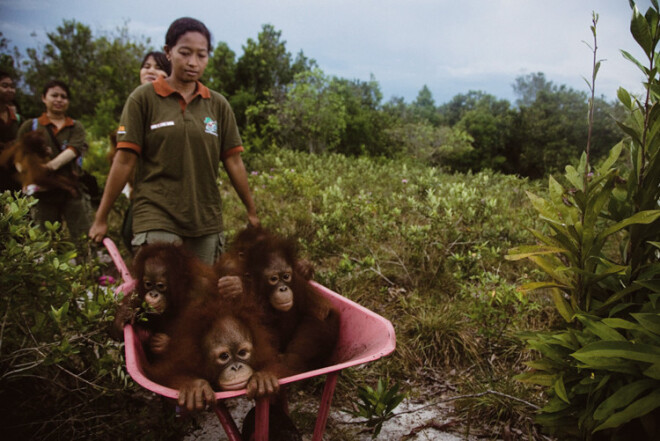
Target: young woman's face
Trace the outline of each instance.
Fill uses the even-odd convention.
[[[208,49],[208,42],[205,36],[198,32],[185,32],[178,40],[175,46],[165,48],[167,54],[170,58],[172,65],[172,74],[178,81],[185,82],[193,82],[198,80],[202,75],[208,63],[209,54]]]
[[[161,77],[165,78],[167,75],[167,73],[159,67],[155,60],[153,56],[149,56],[145,61],[140,70],[140,81],[142,85],[148,82],[152,82]]]
[[[60,114],[64,114],[69,106],[69,100],[67,92],[59,86],[54,86],[47,90],[46,94],[42,96],[42,101],[46,107],[47,113]]]
[[[0,102],[4,103],[11,104],[15,96],[15,89],[13,81],[10,77],[5,77],[0,80]]]

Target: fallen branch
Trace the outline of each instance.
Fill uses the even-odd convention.
[[[407,437],[411,437],[426,429],[431,428],[442,431],[459,423],[457,420],[452,420],[445,423],[437,423],[436,421],[432,421],[426,424],[421,425],[414,428],[405,436]]]

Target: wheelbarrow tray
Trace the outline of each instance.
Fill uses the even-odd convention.
[[[280,379],[280,384],[286,384],[309,378],[334,372],[350,367],[364,364],[390,354],[395,348],[395,332],[390,321],[354,302],[319,284],[312,281],[311,285],[319,294],[329,300],[338,311],[340,316],[339,338],[329,366]],[[129,324],[124,329],[126,367],[129,374],[141,386],[160,395],[174,399],[178,398],[178,391],[151,381],[144,373],[142,366],[146,361],[144,350],[138,334],[134,327]],[[216,399],[222,399],[245,395],[245,389],[236,391],[216,392]],[[132,281],[123,284],[116,290],[126,294],[131,292],[136,284]]]
[[[279,383],[282,385],[326,374],[326,379],[312,441],[318,441],[322,439],[333,394],[340,371],[346,368],[363,364],[376,360],[393,352],[396,344],[395,333],[390,321],[362,306],[311,280],[310,285],[336,308],[340,316],[339,338],[330,360],[330,366],[279,379]],[[129,324],[124,327],[125,353],[126,369],[135,382],[154,393],[174,400],[178,399],[178,391],[155,382],[146,377],[142,366],[147,362],[142,344],[136,329]],[[243,389],[236,391],[216,392],[217,403],[214,409],[230,441],[240,441],[240,433],[222,400],[243,395],[247,392]],[[116,293],[130,294],[135,288],[135,283],[115,245],[109,238],[103,241],[124,281],[116,290]],[[264,441],[268,440],[268,428],[269,408],[267,396],[256,400],[255,441]]]

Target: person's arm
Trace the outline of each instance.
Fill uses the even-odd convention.
[[[136,153],[132,151],[123,149],[119,149],[114,157],[100,204],[96,213],[94,222],[89,231],[89,237],[96,242],[102,241],[107,232],[107,218],[111,208],[131,176],[138,158]]]
[[[69,138],[67,142],[67,148],[62,151],[54,158],[49,161],[46,165],[51,170],[57,170],[66,164],[67,164],[79,156],[82,156],[86,153],[87,147],[85,140],[86,135],[84,127],[79,121],[75,121],[75,122],[69,133]],[[58,148],[58,146],[54,146],[54,148]]]
[[[46,164],[47,168],[51,170],[57,170],[77,157],[77,152],[71,147],[64,150]]]
[[[250,225],[255,227],[261,225],[256,211],[256,207],[252,198],[249,187],[246,170],[240,154],[234,154],[227,157],[223,160],[223,163],[233,187],[247,210],[248,221]]]

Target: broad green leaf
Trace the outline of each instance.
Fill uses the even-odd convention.
[[[525,365],[533,369],[537,370],[550,372],[557,369],[561,366],[560,364],[548,359],[544,358],[543,359],[535,360],[524,362]]]
[[[570,404],[570,401],[567,395],[565,387],[563,380],[563,377],[559,377],[555,382],[554,385],[554,389],[557,396],[568,404]]]
[[[621,87],[617,90],[617,95],[619,99],[619,100],[628,110],[632,110],[632,101],[630,95],[627,90]]]
[[[530,232],[541,242],[549,246],[559,248],[565,248],[569,254],[578,254],[577,243],[570,237],[562,234],[558,234],[554,236],[548,236],[534,229],[530,229]]]
[[[561,333],[555,333],[549,336],[548,341],[551,344],[557,344],[565,348],[569,351],[575,351],[580,347],[579,343],[575,337],[574,333],[570,332],[565,332]]]
[[[579,172],[571,164],[565,167],[566,172],[565,176],[573,186],[580,190],[584,190],[583,186],[584,184],[583,178]]]
[[[552,397],[548,402],[541,410],[544,413],[553,413],[561,411],[569,407],[567,403],[556,397]]]
[[[622,358],[610,357],[593,357],[591,358],[586,358],[577,363],[577,367],[583,369],[613,372],[627,374],[625,375],[638,376],[639,374],[639,363],[634,361],[626,360]]]
[[[612,415],[603,423],[594,429],[594,433],[601,430],[609,428],[618,427],[633,419],[638,418],[647,414],[660,406],[660,389],[656,389],[649,394],[631,404],[622,411]]]
[[[622,129],[622,131],[631,137],[635,143],[640,144],[641,144],[641,139],[639,138],[639,134],[637,130],[621,122],[617,121],[616,120],[617,125]]]
[[[565,192],[564,188],[551,176],[549,178],[549,192],[551,196],[552,201],[556,204],[562,203],[562,198]]]
[[[639,11],[636,6],[633,9],[633,16],[631,20],[630,29],[631,33],[646,55],[652,54],[653,48],[653,41],[647,20]]]
[[[652,378],[656,380],[660,380],[660,364],[657,363],[652,365],[643,372],[644,375],[648,377]]]
[[[567,289],[571,288],[554,282],[531,282],[523,284],[519,287],[520,290],[526,292],[540,289],[555,288]]]
[[[585,216],[585,220],[584,222],[586,226],[590,226],[594,224],[600,216],[604,206],[605,206],[611,197],[613,180],[611,174],[610,175],[607,182],[604,185],[595,187],[597,188],[590,187]],[[585,230],[588,230],[592,235],[593,233],[592,227],[586,227]]]
[[[643,287],[648,289],[653,292],[658,293],[660,293],[660,281],[656,280],[638,280],[634,282],[635,284]]]
[[[658,383],[652,380],[644,379],[625,385],[617,390],[599,405],[595,411],[593,416],[595,420],[603,420],[613,414],[616,410],[627,406],[641,394],[645,391],[654,387]]]
[[[537,372],[526,372],[513,377],[518,381],[525,383],[535,384],[543,386],[551,386],[555,383],[556,375]]]
[[[603,340],[624,341],[628,340],[618,332],[601,321],[592,319],[584,315],[578,314],[577,317],[580,321],[585,327],[587,329],[599,337]]]
[[[505,257],[505,259],[514,261],[523,259],[531,256],[543,254],[550,254],[567,252],[567,250],[563,248],[546,246],[532,245],[525,245],[523,246],[515,247],[509,250],[509,253]]]
[[[535,209],[543,216],[556,221],[556,213],[554,209],[548,201],[526,190],[527,195]]]
[[[565,350],[564,348],[558,347],[555,343],[554,345],[542,343],[539,341],[529,341],[529,347],[538,351],[544,356],[550,359],[559,363],[564,363],[567,356],[570,352]],[[552,386],[552,383],[548,384]]]
[[[632,316],[646,329],[656,335],[660,336],[660,314],[656,313],[633,313]]]
[[[594,271],[598,271],[594,274],[593,272],[587,273],[590,283],[594,283],[598,282],[607,277],[611,275],[621,275],[625,274],[629,267],[615,264],[601,258],[596,259],[600,264],[598,268]]]
[[[562,266],[560,262],[555,257],[553,260],[552,256],[547,256],[533,255],[528,258],[544,271],[551,277],[561,285],[567,286],[571,286],[569,279],[563,274],[559,270]]]
[[[602,241],[608,236],[630,225],[637,224],[648,224],[653,222],[660,217],[660,210],[644,210],[646,211],[641,211],[626,219],[611,226],[601,233],[599,237]]]
[[[572,354],[573,357],[581,361],[588,363],[589,359],[615,357],[631,360],[652,363],[660,363],[660,347],[652,345],[637,343],[633,343],[626,341],[599,341],[590,344]]]
[[[552,296],[555,306],[562,317],[569,324],[573,319],[574,314],[574,310],[571,306],[569,302],[565,299],[562,292],[557,289],[552,289]]]
[[[633,284],[625,288],[610,296],[603,304],[600,309],[604,308],[618,301],[624,297],[637,291],[642,288],[637,285]]]
[[[619,143],[610,149],[610,153],[607,155],[607,159],[601,164],[600,169],[600,173],[603,174],[607,173],[612,166],[614,165],[621,155],[621,151],[623,150],[623,141],[620,141]]]
[[[642,329],[640,325],[624,319],[618,318],[606,318],[602,320],[602,322],[613,328],[616,328],[630,330],[636,330],[638,331]]]

